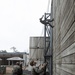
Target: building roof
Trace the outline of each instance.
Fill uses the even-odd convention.
[[[23,54],[30,55],[28,53],[24,52],[10,52],[6,53],[0,53],[0,58],[4,58],[3,57],[7,58],[10,57],[8,58],[13,57],[23,57]]]
[[[25,60],[19,57],[13,57],[11,58],[7,58],[7,60]]]

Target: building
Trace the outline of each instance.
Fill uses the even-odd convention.
[[[52,12],[54,20],[53,25],[54,25],[53,32],[53,75],[75,75],[75,0],[52,0],[52,5],[53,9],[52,7],[53,13]]]
[[[43,41],[44,41],[43,37],[30,37],[30,47],[29,45],[30,49],[30,53],[29,51],[30,55],[29,53],[30,59],[30,61],[33,60],[40,62],[42,62],[44,58],[43,57],[43,53],[44,47],[43,43],[44,45]]]
[[[44,45],[45,41],[44,43],[44,37],[30,37],[30,47],[29,45],[30,49],[29,56],[30,57],[30,61],[33,60],[37,61],[38,64],[42,64],[44,61]],[[49,40],[49,38],[46,39]]]
[[[27,57],[29,54],[25,52],[10,52],[12,53],[8,52],[6,53],[0,53],[0,57],[2,60],[1,61],[1,65],[9,65],[9,62],[10,62],[10,65],[14,65],[16,63],[14,62],[21,61],[25,63],[23,64],[28,64],[26,62],[28,61]],[[13,57],[18,57],[18,59],[16,58]],[[25,58],[24,56],[25,54]],[[11,60],[9,61],[7,60]],[[19,60],[19,58],[20,58],[20,59]],[[22,61],[22,59],[23,59],[23,60]],[[13,62],[13,60],[14,60],[14,61]]]

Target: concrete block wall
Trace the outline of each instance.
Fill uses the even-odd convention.
[[[53,32],[53,75],[75,75],[75,0],[53,0],[53,16],[54,20],[53,25],[54,25]]]
[[[43,54],[44,56],[44,37],[30,37],[30,51],[29,56],[30,54],[30,59],[42,61],[44,60]]]

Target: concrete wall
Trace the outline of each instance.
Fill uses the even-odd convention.
[[[75,0],[53,0],[53,16],[54,20],[53,25],[54,25],[53,32],[53,75],[75,75]]]
[[[29,53],[30,57],[31,60],[37,60],[35,61],[42,62],[44,59],[44,55],[43,57],[44,53],[44,37],[30,37],[30,53],[29,51],[30,55]]]
[[[29,54],[23,54],[23,60],[24,58],[23,66],[26,67],[29,63]]]
[[[44,45],[45,41],[44,43],[44,37],[30,37],[30,44],[29,48],[30,46],[30,50],[29,54],[30,60],[36,60],[37,62],[37,64],[42,64],[44,61]],[[49,41],[49,40],[48,36],[46,40]],[[48,42],[46,46],[47,48],[48,46]]]

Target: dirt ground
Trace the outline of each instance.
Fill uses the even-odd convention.
[[[8,67],[7,65],[6,70],[6,74],[0,74],[1,75],[12,75],[13,66],[12,68],[12,66]],[[24,68],[23,67],[23,69],[24,69]]]
[[[14,68],[10,67],[7,67],[6,70],[6,74],[11,74],[12,73],[12,69]]]
[[[12,75],[12,69],[14,68],[10,67],[6,67],[6,74],[0,74],[1,75]]]

